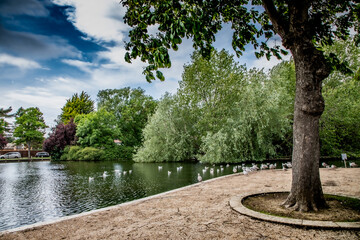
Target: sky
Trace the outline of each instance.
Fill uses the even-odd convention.
[[[157,80],[151,83],[146,82],[145,77],[142,73],[145,64],[138,60],[132,61],[132,65],[124,61],[125,52],[124,41],[129,40],[128,35],[130,28],[122,21],[126,10],[117,0],[0,0],[0,108],[7,108],[11,106],[14,113],[19,108],[38,107],[43,114],[46,124],[50,127],[56,125],[54,121],[60,113],[67,100],[75,93],[87,92],[95,102],[98,91],[106,89],[117,89],[125,87],[135,88],[140,87],[145,90],[146,94],[158,99],[166,92],[176,93],[183,70],[183,65],[190,63],[190,56],[193,51],[191,39],[184,39],[178,51],[170,51],[172,67],[162,71],[166,79],[164,82]],[[247,46],[243,56],[235,59],[241,64],[245,64],[249,68],[255,67],[267,70],[280,62],[274,58],[269,62],[265,58],[255,59],[253,47]],[[225,24],[222,29],[216,36],[215,48],[219,50],[224,49],[228,50],[231,54],[235,54],[231,46],[232,31],[230,25]]]

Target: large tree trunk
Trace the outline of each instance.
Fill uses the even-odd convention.
[[[296,71],[296,88],[294,117],[293,134],[293,148],[292,161],[293,167],[291,191],[284,205],[299,211],[307,211],[316,210],[326,207],[321,184],[319,170],[320,149],[319,138],[319,119],[324,110],[324,101],[321,92],[322,85],[322,80],[328,76],[330,72],[326,65],[325,59],[322,53],[317,50],[309,43],[294,44],[291,50],[294,58]]]
[[[28,149],[28,157],[30,160],[31,156],[31,142],[29,142],[27,143]]]

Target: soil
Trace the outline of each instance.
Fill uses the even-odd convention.
[[[243,201],[243,205],[255,211],[261,212],[267,214],[284,217],[318,221],[326,221],[345,222],[349,222],[360,221],[360,209],[354,206],[346,204],[346,198],[341,200],[335,199],[330,196],[326,196],[326,201],[329,207],[325,209],[321,209],[316,212],[313,211],[309,212],[303,212],[294,211],[290,209],[286,208],[281,205],[286,199],[288,195],[285,191],[280,193],[272,193],[253,196],[247,198]],[[356,201],[358,207],[360,200],[352,198],[348,200]]]
[[[50,224],[15,232],[6,232],[0,233],[0,239],[6,240],[11,239],[119,239],[248,239],[276,239],[314,239],[319,240],[360,239],[360,230],[340,230],[303,228],[257,220],[240,214],[230,208],[229,201],[231,197],[245,193],[267,191],[279,192],[284,191],[289,191],[291,186],[291,171],[273,170],[265,170],[247,175],[237,174],[211,181],[202,182],[193,186],[141,201],[115,207],[111,209]],[[320,174],[324,192],[349,196],[360,197],[360,168],[338,168],[336,169],[321,169]]]

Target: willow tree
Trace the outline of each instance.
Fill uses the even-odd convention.
[[[256,57],[266,56],[267,60],[272,56],[281,57],[286,51],[275,45],[268,44],[270,39],[277,36],[281,37],[283,47],[291,52],[295,63],[296,75],[296,85],[293,136],[293,152],[292,157],[293,165],[292,184],[291,191],[284,205],[302,211],[316,210],[326,206],[320,181],[319,168],[320,149],[319,144],[319,119],[324,110],[325,106],[321,91],[322,81],[337,67],[347,70],[335,55],[325,55],[322,46],[331,45],[336,38],[346,38],[352,29],[359,34],[360,4],[355,0],[351,1],[343,0],[305,0],[301,1],[293,0],[222,0],[202,1],[186,0],[182,1],[168,0],[159,1],[155,0],[122,0],[123,5],[128,9],[123,20],[132,28],[129,34],[130,40],[126,45],[125,61],[129,62],[138,57],[149,65],[144,69],[147,81],[155,80],[155,76],[163,81],[165,76],[157,69],[162,68],[169,68],[171,64],[169,53],[169,49],[177,50],[184,37],[193,38],[193,47],[199,49],[203,56],[209,56],[213,48],[212,45],[215,40],[215,35],[221,28],[223,23],[230,23],[233,29],[232,46],[238,56],[242,54],[247,44],[253,44]],[[155,26],[158,30],[156,34],[150,34],[148,30],[149,26]]]

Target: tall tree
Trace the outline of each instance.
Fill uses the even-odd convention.
[[[203,56],[209,56],[213,48],[212,45],[215,40],[215,35],[221,28],[223,22],[231,22],[233,31],[232,45],[235,51],[239,56],[245,49],[245,45],[251,43],[257,51],[256,57],[265,56],[269,59],[273,55],[280,57],[281,47],[266,44],[276,34],[281,37],[283,46],[291,52],[295,62],[296,78],[293,137],[293,151],[292,155],[293,169],[291,191],[284,205],[300,211],[316,210],[326,206],[320,181],[319,166],[320,151],[319,140],[319,120],[325,106],[321,91],[322,87],[322,82],[334,68],[348,69],[338,61],[335,55],[326,56],[320,47],[324,45],[332,45],[334,38],[345,38],[349,35],[352,28],[359,34],[360,26],[360,5],[357,0],[348,1],[331,0],[327,1],[319,0],[306,0],[302,1],[290,0],[252,0],[177,1],[169,0],[160,1],[150,0],[123,0],[123,5],[128,8],[124,18],[126,23],[133,28],[129,33],[130,41],[126,46],[125,60],[129,62],[139,56],[142,61],[147,61],[149,65],[143,70],[148,81],[155,80],[154,70],[159,80],[164,80],[163,74],[157,69],[171,66],[168,49],[176,50],[184,37],[193,37],[193,47],[199,48]],[[148,33],[148,27],[152,25],[158,26],[158,32],[154,35]],[[360,35],[357,35],[357,42],[360,42]]]
[[[356,46],[355,42],[351,38],[346,41],[336,41],[333,45],[326,48],[326,52],[332,52],[337,54],[340,60],[345,60],[349,64],[349,68],[353,71],[353,74],[345,75],[338,71],[334,71],[324,82],[323,93],[327,104],[324,112],[320,120],[320,132],[321,148],[322,154],[331,155],[339,155],[345,152],[350,156],[359,156],[360,152],[360,114],[359,116],[360,108],[360,46]]]
[[[103,108],[107,111],[115,115],[117,127],[121,133],[121,140],[124,145],[132,149],[138,146],[142,143],[143,137],[142,131],[147,123],[149,117],[154,113],[157,102],[151,96],[145,95],[145,91],[140,88],[132,89],[129,87],[119,89],[114,89],[100,90],[97,96],[98,106],[99,109]]]
[[[246,71],[245,67],[236,63],[233,56],[224,50],[218,51],[213,51],[209,59],[204,59],[198,51],[195,51],[191,58],[191,63],[184,66],[184,71],[182,75],[182,81],[179,82],[180,87],[178,92],[183,104],[189,105],[193,111],[199,111],[196,115],[201,116],[199,120],[198,127],[201,133],[200,137],[204,137],[208,131],[217,131],[225,120],[232,112],[231,105],[239,99],[241,89],[247,84],[244,76]]]
[[[154,114],[150,118],[148,123],[143,131],[144,137],[144,141],[142,145],[134,156],[134,161],[139,162],[159,162],[182,161],[194,158],[199,147],[200,135],[199,137],[195,126],[198,118],[193,113],[188,105],[182,103],[178,95],[172,96],[168,94],[165,94],[159,103]]]
[[[9,118],[10,118],[14,116],[14,114],[8,114],[12,111],[12,107],[10,107],[6,109],[2,108],[0,108],[0,134],[5,135],[5,133],[10,131],[9,125],[11,125],[4,119]]]
[[[116,122],[115,118],[113,114],[108,112],[102,108],[97,111],[84,115],[79,115],[75,118],[75,122],[77,125],[76,135],[78,138],[78,144],[83,147],[93,147],[100,148],[104,147],[106,148],[110,147],[114,147],[114,140],[119,138],[119,132],[116,128]]]
[[[43,141],[45,132],[46,125],[44,121],[42,112],[38,108],[33,107],[25,109],[21,108],[16,112],[15,122],[14,137],[17,138],[15,141],[18,145],[23,143],[27,145],[28,151],[28,156],[30,159],[30,151],[33,144],[40,143]]]
[[[66,124],[71,121],[70,120],[75,118],[77,115],[82,114],[87,114],[94,111],[94,102],[86,92],[82,91],[79,95],[76,93],[69,99],[67,101],[65,105],[62,109],[62,112],[60,116],[60,120],[65,124]]]

